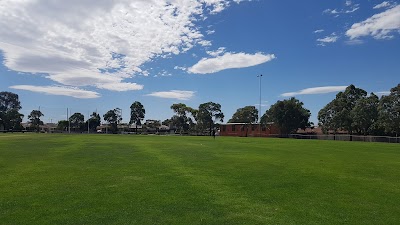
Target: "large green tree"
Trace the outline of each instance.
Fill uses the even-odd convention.
[[[129,124],[135,124],[135,129],[137,133],[137,127],[141,125],[142,124],[141,122],[145,117],[145,109],[141,102],[135,101],[130,107],[131,111],[130,115],[130,120]]]
[[[376,124],[378,121],[378,115],[379,97],[373,93],[371,93],[370,96],[363,98],[359,99],[352,110],[350,115],[352,119],[352,125],[356,133],[365,135],[370,134],[375,134]]]
[[[392,88],[389,95],[388,96],[384,96],[382,97],[378,108],[379,110],[379,121],[380,123],[384,128],[387,134],[396,136],[400,135],[400,85],[399,83],[396,87]]]
[[[255,106],[245,106],[245,107],[237,109],[237,111],[233,114],[232,118],[227,122],[229,123],[245,123],[249,124],[256,123],[258,120],[258,111]]]
[[[351,85],[346,88],[344,92],[339,92],[336,96],[336,98],[326,105],[318,114],[319,124],[324,131],[332,130],[335,132],[339,129],[348,131],[351,135],[356,129],[356,125],[353,119],[352,111],[359,101],[367,96],[367,92],[363,89],[357,88],[353,85]]]
[[[175,115],[171,118],[173,125],[178,128],[179,132],[187,132],[194,124],[194,123],[193,119],[196,114],[196,110],[192,109],[194,108],[189,107],[182,103],[177,103],[179,104],[173,104],[170,108],[174,111]]]
[[[85,129],[84,126],[84,115],[80,113],[73,113],[75,114],[71,115],[69,119],[71,127],[74,131],[83,131]]]
[[[18,130],[22,129],[21,123],[24,115],[18,112],[22,108],[19,99],[18,95],[10,92],[0,92],[0,127],[3,127],[4,130]]]
[[[38,110],[34,110],[28,115],[28,119],[30,120],[31,127],[37,131],[38,133],[40,130],[40,125],[43,125],[43,121],[39,118],[45,115],[40,111]]]
[[[237,111],[233,114],[232,118],[227,122],[230,123],[244,123],[246,134],[247,137],[248,131],[248,125],[255,123],[258,121],[258,111],[255,106],[245,106],[245,107],[237,109]]]
[[[223,122],[224,116],[224,115],[221,109],[221,105],[217,103],[212,102],[208,102],[206,103],[200,104],[200,105],[196,114],[196,118],[197,124],[200,130],[203,132],[208,129],[210,136],[212,135],[212,132],[215,127],[216,122],[221,121],[219,122]]]
[[[89,122],[89,129],[92,131],[96,131],[97,127],[100,126],[101,122],[101,118],[99,114],[97,112],[93,112],[90,116],[90,117],[86,122],[85,128],[86,127],[87,127]]]
[[[304,108],[302,103],[297,99],[293,97],[287,100],[279,101],[270,107],[266,112],[261,119],[262,124],[272,123],[276,124],[279,128],[282,134],[289,134],[297,131],[298,128],[304,129],[310,125],[309,119],[311,115],[310,111]]]
[[[69,121],[67,120],[60,120],[59,122],[58,120],[57,130],[63,131],[67,131],[67,129],[69,126]]]
[[[106,113],[103,116],[104,120],[108,122],[111,127],[110,127],[112,132],[115,133],[118,131],[118,124],[122,121],[121,110],[122,109],[117,108],[116,109],[110,110]]]

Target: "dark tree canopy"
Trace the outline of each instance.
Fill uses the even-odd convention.
[[[34,110],[28,115],[28,119],[30,120],[31,127],[35,129],[36,131],[40,131],[40,125],[43,125],[43,121],[41,121],[40,117],[44,116],[42,112],[38,110]]]
[[[57,129],[61,131],[67,131],[69,125],[69,121],[67,120],[62,120],[58,121]]]
[[[84,115],[80,113],[73,113],[75,114],[71,115],[69,119],[71,127],[72,128],[76,131],[80,131],[84,130]]]
[[[197,111],[190,107],[189,107],[182,103],[177,103],[179,104],[173,104],[170,108],[174,111],[175,115],[171,118],[172,123],[174,127],[178,128],[179,132],[187,132],[194,124],[193,118],[195,117]]]
[[[0,92],[0,130],[2,126],[4,130],[21,130],[22,128],[21,123],[24,115],[18,112],[21,108],[21,107],[18,95],[10,92]]]
[[[272,122],[278,126],[282,134],[289,134],[293,132],[296,132],[298,128],[304,129],[310,125],[309,119],[311,115],[310,111],[302,106],[304,104],[295,98],[292,98],[288,100],[279,101],[270,107],[263,116],[261,120],[262,123],[265,124]]]
[[[111,131],[113,132],[117,132],[118,128],[118,124],[119,124],[121,120],[122,122],[121,109],[117,108],[116,109],[110,110],[105,114],[103,116],[104,120],[108,122],[111,126]]]
[[[362,134],[366,135],[369,134],[374,133],[374,124],[376,124],[378,119],[378,115],[379,97],[373,93],[371,93],[371,95],[367,97],[358,100],[351,112],[350,115],[352,119],[352,125],[357,134]]]
[[[131,111],[130,124],[135,124],[136,126],[136,133],[137,131],[137,126],[139,126],[143,123],[140,122],[145,118],[145,111],[144,107],[140,102],[136,101],[130,106]]]
[[[19,110],[22,108],[20,104],[19,97],[18,95],[11,92],[0,92],[0,112],[6,112],[12,110]]]
[[[221,105],[217,103],[212,102],[208,102],[206,103],[200,104],[199,108],[197,112],[196,118],[199,128],[203,131],[207,129],[208,127],[209,131],[209,134],[212,135],[212,130],[214,129],[215,123],[219,121],[223,123],[224,115],[221,110]]]
[[[90,116],[90,117],[86,122],[85,128],[86,126],[87,128],[87,123],[89,123],[89,128],[91,131],[95,131],[98,126],[100,126],[101,122],[101,118],[99,114],[95,112],[93,112]]]
[[[332,130],[335,132],[340,129],[349,131],[350,134],[356,131],[356,127],[354,123],[353,117],[351,113],[361,99],[363,99],[367,96],[367,92],[362,89],[357,88],[353,85],[351,85],[346,88],[344,92],[339,92],[334,100],[327,104],[318,114],[319,125],[320,125],[324,131]]]
[[[258,111],[255,106],[245,106],[245,107],[237,109],[237,111],[233,114],[232,118],[227,122],[229,123],[244,123],[249,124],[256,123],[258,120]]]
[[[399,83],[396,87],[392,88],[389,95],[387,96],[383,96],[380,102],[378,107],[379,113],[378,117],[379,117],[380,124],[388,135],[389,134],[396,136],[400,135],[400,85]]]

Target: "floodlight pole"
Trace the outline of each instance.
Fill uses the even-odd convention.
[[[88,110],[88,120],[87,121],[88,125],[87,129],[88,127],[88,135],[90,132],[90,126],[89,128],[90,122],[90,114]]]
[[[261,89],[262,91],[261,86],[261,79],[263,75],[262,74],[257,76],[258,78],[259,76],[259,135],[261,138],[261,108],[262,94]]]

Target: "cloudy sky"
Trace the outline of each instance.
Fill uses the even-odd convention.
[[[66,1],[45,0],[0,0],[0,91],[10,91],[18,94],[23,105],[22,113],[28,115],[31,110],[40,108],[45,115],[44,122],[53,122],[66,118],[66,109],[86,115],[97,110],[102,116],[106,111],[118,107],[122,109],[125,122],[129,120],[129,107],[135,101],[140,101],[146,108],[146,119],[158,119],[163,120],[172,116],[171,104],[182,103],[197,108],[199,104],[210,101],[220,103],[227,121],[237,109],[249,105],[259,106],[260,82],[258,75],[262,74],[261,82],[262,108],[263,113],[274,102],[294,96],[301,100],[312,113],[312,121],[317,122],[317,112],[334,98],[336,93],[353,84],[369,92],[384,94],[400,82],[400,1],[356,0],[323,1],[307,0],[303,1],[271,0],[73,0]]]

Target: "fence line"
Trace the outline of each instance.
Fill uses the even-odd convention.
[[[371,142],[377,142],[396,143],[400,143],[400,137],[379,136],[370,136],[350,135],[308,135],[296,134],[292,134],[288,136],[289,138],[300,139],[309,139],[326,140],[347,141]]]

